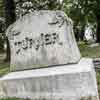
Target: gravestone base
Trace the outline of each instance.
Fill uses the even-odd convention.
[[[7,75],[6,75],[0,79],[0,96],[1,98],[10,97],[25,98],[29,98],[33,100],[98,100],[98,93],[97,89],[96,76],[93,64],[91,59],[82,58],[78,64],[67,65],[57,66],[54,67],[31,70],[16,72],[12,72]]]

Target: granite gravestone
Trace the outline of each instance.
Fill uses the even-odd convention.
[[[98,100],[98,94],[97,89],[96,76],[92,60],[91,59],[83,58],[80,57],[80,53],[77,46],[73,33],[73,29],[71,20],[64,13],[60,11],[34,11],[34,12],[23,17],[18,20],[12,25],[9,27],[6,33],[9,39],[11,51],[11,71],[17,71],[15,72],[11,72],[1,78],[0,79],[0,98],[9,97],[25,98],[29,98],[33,100]],[[31,69],[33,68],[38,68],[36,69]],[[46,68],[41,68],[44,67]],[[28,70],[23,70],[26,69]],[[23,71],[18,71],[21,70]]]
[[[34,13],[27,15],[20,19],[12,25],[10,27],[7,31],[7,35],[10,43],[11,51],[11,71],[21,70],[26,69],[36,68],[45,67],[56,65],[60,65],[74,63],[78,63],[80,59],[80,53],[77,47],[74,36],[73,37],[72,23],[69,19],[63,12],[59,11],[34,11]]]

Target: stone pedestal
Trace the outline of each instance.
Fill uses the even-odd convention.
[[[82,58],[78,64],[66,65],[52,67],[39,69],[34,70],[30,70],[17,72],[12,72],[7,75],[6,75],[0,79],[0,97],[11,97],[26,98],[30,98],[33,100],[98,100],[98,96],[96,79],[96,75],[95,73],[93,64],[91,59],[88,59]]]

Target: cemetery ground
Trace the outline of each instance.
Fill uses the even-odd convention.
[[[100,59],[100,45],[96,46],[93,46],[93,47],[83,42],[79,42],[81,43],[78,43],[78,45],[80,49],[80,51],[83,57],[93,58],[95,60],[96,59]],[[10,69],[9,68],[9,63],[5,62],[4,63],[5,53],[0,53],[0,77],[8,73],[9,73]],[[100,71],[99,67],[100,69],[100,64],[96,64],[98,65],[95,65],[96,69],[97,81],[99,94],[100,96]],[[6,99],[0,99],[1,100],[21,100],[23,99],[13,98],[10,98]],[[30,99],[26,99],[24,100],[28,100]]]

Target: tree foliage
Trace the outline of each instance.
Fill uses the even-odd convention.
[[[0,0],[0,17],[4,17],[4,5],[3,0]]]
[[[16,8],[16,12],[15,10],[16,14],[18,20],[19,17],[21,17],[29,13],[34,12],[34,10],[53,10],[60,9],[61,5],[60,7],[60,2],[59,2],[56,0],[17,0],[19,1],[15,2]]]
[[[96,34],[97,38],[97,42],[100,42],[100,19],[99,21],[100,15],[100,8],[99,3],[100,5],[100,0],[64,0],[63,5],[64,3],[64,9],[67,14],[72,18],[76,26],[78,26],[80,23],[82,27],[83,26],[87,24],[88,23],[92,23],[90,24],[96,23],[97,27],[97,31]]]

